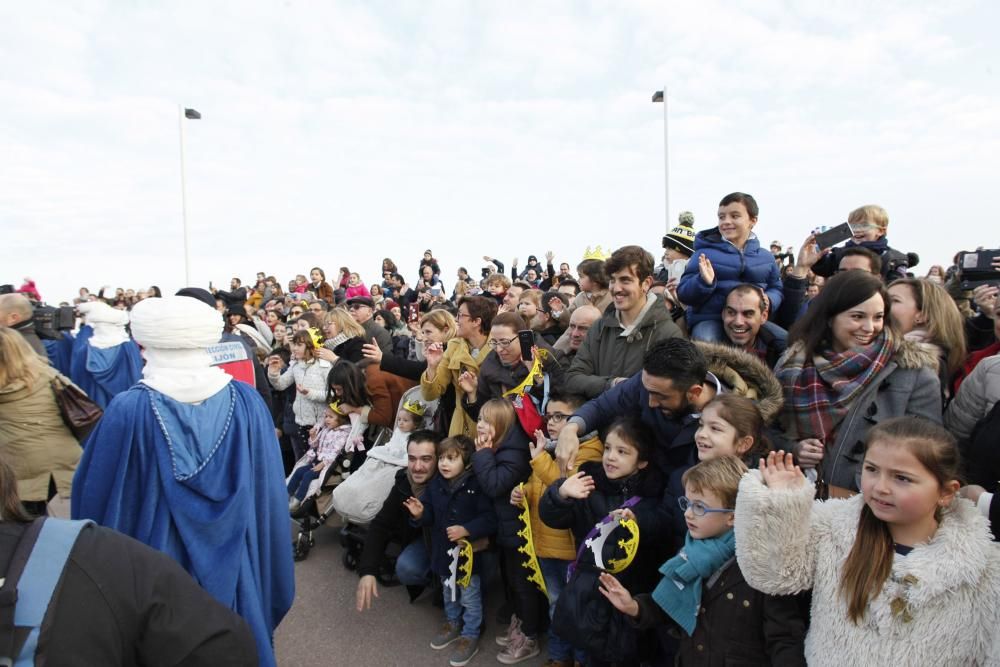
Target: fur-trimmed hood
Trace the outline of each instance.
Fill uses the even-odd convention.
[[[708,362],[708,369],[725,385],[734,393],[749,398],[755,402],[763,417],[765,423],[769,424],[780,413],[784,400],[781,384],[770,369],[756,356],[741,349],[726,344],[695,341]]]

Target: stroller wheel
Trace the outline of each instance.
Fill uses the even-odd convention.
[[[305,560],[312,546],[314,546],[314,541],[311,535],[300,533],[297,538],[293,546],[293,560],[297,562]]]
[[[358,563],[358,556],[349,550],[343,553],[342,558],[342,563],[345,568],[349,570],[356,570]]]

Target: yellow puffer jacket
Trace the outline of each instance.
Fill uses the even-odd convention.
[[[547,488],[561,477],[558,464],[552,456],[544,452],[531,461],[532,473],[525,485],[525,493],[529,502],[532,536],[537,557],[573,561],[576,557],[576,549],[571,529],[551,529],[540,520],[538,512],[539,501]],[[577,458],[572,472],[575,473],[581,463],[602,460],[604,444],[596,436],[580,443]]]

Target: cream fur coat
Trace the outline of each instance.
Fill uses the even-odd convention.
[[[891,574],[880,594],[870,602],[865,618],[857,626],[848,619],[847,606],[839,591],[841,569],[852,547],[863,502],[861,495],[846,500],[814,501],[815,487],[810,483],[797,490],[771,490],[763,484],[758,470],[748,472],[741,481],[735,514],[736,552],[739,565],[749,585],[768,594],[789,594],[812,588],[811,625],[804,648],[808,664],[859,667],[879,665],[921,666],[946,665],[1000,665],[1000,546],[992,542],[987,522],[967,500],[956,500],[945,512],[937,532],[929,543],[917,546],[907,557],[896,557]]]

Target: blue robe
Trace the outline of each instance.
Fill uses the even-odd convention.
[[[72,351],[74,342],[74,338],[72,334],[68,332],[63,332],[58,340],[43,339],[42,342],[46,350],[51,365],[66,377],[70,377],[70,370],[72,359]]]
[[[253,388],[238,382],[232,382],[200,405],[182,404],[140,383],[116,397],[88,439],[73,482],[71,513],[76,520],[86,518],[129,535],[175,558],[212,596],[242,615],[254,633],[261,665],[276,665],[271,642],[273,631],[290,607],[294,597],[294,577],[287,500],[280,450],[268,411]]]
[[[86,350],[89,346],[89,341],[93,334],[93,328],[89,325],[82,325],[73,340],[70,363],[70,372],[67,374],[71,381],[80,386],[80,378],[86,371],[85,367],[86,363]]]
[[[116,395],[133,386],[141,377],[143,363],[138,346],[134,341],[130,340],[109,348],[96,348],[88,343],[74,349],[70,377],[96,404],[105,410]]]

